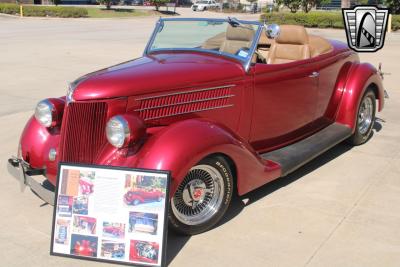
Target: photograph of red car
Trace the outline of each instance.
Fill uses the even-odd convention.
[[[71,242],[70,253],[74,255],[81,256],[92,257],[97,257],[98,238],[94,236],[88,236],[72,234],[71,238]]]
[[[79,191],[80,195],[88,195],[92,193],[93,193],[93,185],[94,187],[93,181],[95,177],[95,173],[94,171],[86,172],[82,171],[80,172],[79,187]]]
[[[107,222],[103,222],[103,235],[104,237],[117,238],[124,238],[125,234],[125,224],[121,223],[115,223]]]
[[[129,233],[141,233],[155,235],[157,234],[158,216],[158,214],[151,213],[131,212],[129,214]]]
[[[155,242],[151,242],[135,240],[131,240],[130,243],[130,251],[129,260],[132,261],[137,262],[148,263],[157,264],[158,260],[159,250],[159,244]]]
[[[106,240],[102,240],[101,251],[101,257],[102,257],[110,259],[121,259],[125,258],[125,243],[117,242],[119,241]]]
[[[126,191],[124,198],[124,202],[128,205],[135,206],[146,203],[153,202],[159,202],[160,204],[165,197],[165,186],[166,180],[164,179],[152,176],[144,176],[138,175],[134,176],[130,175],[126,175],[125,187]]]
[[[96,218],[89,217],[83,216],[74,216],[73,225],[73,231],[74,233],[87,234],[96,234]]]

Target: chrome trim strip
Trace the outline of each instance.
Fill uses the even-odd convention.
[[[156,34],[159,30],[159,29],[163,22],[161,16],[158,21],[156,23],[155,27],[149,40],[144,50],[143,55],[144,56],[148,55],[150,48],[154,41]]]
[[[179,18],[160,18],[161,20],[166,21],[206,21],[225,22],[229,22],[228,19],[228,18],[223,19],[219,18]],[[243,24],[252,24],[260,26],[264,25],[263,24],[263,23],[258,21],[240,20],[238,19],[236,20]]]
[[[235,105],[231,104],[230,105],[226,105],[222,106],[209,108],[196,110],[185,112],[178,113],[174,114],[167,115],[155,117],[145,119],[145,121],[157,119],[169,117],[180,115],[192,113],[205,111],[217,109],[231,107]]]
[[[205,88],[189,91],[184,91],[172,93],[160,95],[147,97],[139,98],[134,99],[137,101],[152,99],[164,97],[177,95],[182,94],[186,94],[200,92],[209,90],[213,90],[227,88],[236,86],[235,84],[232,84],[228,85],[213,87]]]
[[[250,56],[244,66],[245,71],[248,72],[250,68],[252,59],[254,55],[256,49],[258,45],[261,34],[264,27],[264,25],[263,25],[259,27],[254,37],[252,45],[249,52],[250,52]]]
[[[232,94],[228,95],[216,97],[202,99],[198,99],[190,101],[178,102],[179,103],[168,104],[156,106],[139,109],[133,110],[136,111],[142,111],[154,109],[170,107],[181,105],[196,103],[210,101],[222,99],[226,98],[230,98],[234,96],[236,96]]]

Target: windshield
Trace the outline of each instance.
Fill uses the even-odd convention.
[[[256,38],[256,34],[260,27],[258,23],[253,23],[245,22],[232,26],[225,20],[216,20],[206,19],[198,20],[194,19],[182,20],[165,19],[160,21],[154,35],[147,48],[147,53],[169,50],[184,50],[206,52],[215,53],[235,58],[244,62],[248,61],[252,54],[253,42]]]
[[[199,2],[195,2],[198,4],[208,4],[208,1],[197,1]]]

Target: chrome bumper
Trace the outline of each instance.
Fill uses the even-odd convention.
[[[23,192],[27,185],[31,190],[43,200],[51,205],[54,205],[54,197],[55,195],[54,190],[54,186],[51,185],[49,181],[45,180],[41,182],[39,176],[43,175],[43,171],[41,170],[32,169],[29,164],[21,159],[13,157],[8,160],[7,168],[9,173],[20,182],[21,193]],[[35,176],[35,178],[32,177]]]

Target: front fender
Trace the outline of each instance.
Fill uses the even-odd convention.
[[[354,131],[356,123],[356,117],[361,100],[367,88],[372,85],[378,102],[378,111],[382,110],[384,106],[384,91],[381,77],[375,67],[368,63],[354,63],[349,70],[349,72],[341,100],[336,117],[336,122],[346,125]]]
[[[60,137],[59,128],[55,128],[51,130],[44,127],[38,123],[38,122],[33,115],[27,123],[21,135],[20,139],[21,157],[31,165],[31,167],[38,169],[44,169],[48,179],[55,184],[55,181],[57,173],[57,161],[50,161],[48,157],[51,148],[57,148],[59,143]]]
[[[253,150],[249,145],[238,136],[230,130],[223,126],[203,119],[190,119],[173,124],[158,132],[149,138],[138,152],[131,156],[116,152],[110,153],[102,164],[120,166],[161,170],[167,170],[171,172],[172,179],[171,184],[170,197],[174,194],[178,186],[190,169],[192,167],[202,159],[212,154],[222,154],[230,158],[236,167],[232,172],[236,172],[238,191],[240,195],[250,191],[275,178],[279,177],[280,173],[280,168],[272,163],[265,163]]]

